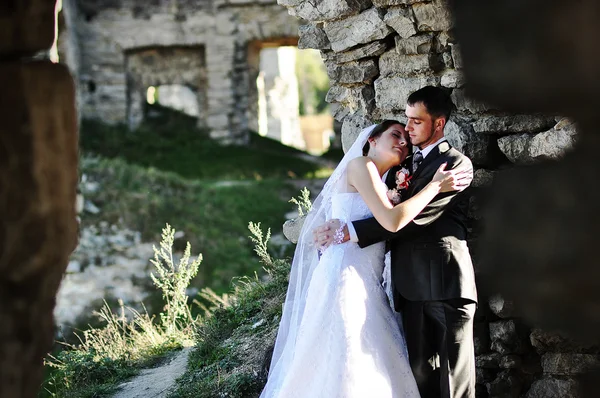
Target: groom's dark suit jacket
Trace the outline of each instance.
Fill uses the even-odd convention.
[[[373,218],[353,222],[361,248],[383,240],[388,240],[391,249],[392,279],[395,289],[395,305],[397,310],[401,310],[402,300],[420,301],[443,300],[461,298],[477,301],[477,297],[473,267],[466,241],[467,235],[466,221],[467,217],[468,197],[464,191],[438,194],[432,201],[413,221],[395,234],[386,230]],[[402,200],[406,200],[421,190],[432,180],[433,176],[442,163],[448,162],[446,169],[472,170],[472,164],[469,159],[444,141],[435,147],[424,159],[413,175],[408,188],[402,192]],[[386,182],[389,187],[395,187],[395,175],[398,167],[389,171]]]

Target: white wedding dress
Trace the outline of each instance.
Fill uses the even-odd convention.
[[[294,339],[288,338],[282,349],[283,360],[271,367],[269,378],[261,397],[293,398],[391,398],[418,397],[419,393],[409,364],[405,341],[382,285],[384,262],[384,241],[362,249],[355,243],[347,242],[326,249],[308,280],[304,307]],[[331,216],[348,222],[373,216],[359,193],[337,193],[331,197]]]

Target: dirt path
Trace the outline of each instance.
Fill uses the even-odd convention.
[[[140,374],[131,380],[119,386],[120,390],[115,394],[113,398],[165,398],[175,385],[175,380],[181,376],[185,371],[187,367],[188,356],[193,348],[187,347],[175,355],[169,360],[160,366],[155,368],[142,370]]]

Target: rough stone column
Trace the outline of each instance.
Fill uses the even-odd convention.
[[[207,125],[211,130],[210,134],[212,138],[217,139],[224,143],[229,143],[236,142],[239,137],[232,137],[232,125],[234,117],[232,110],[234,103],[232,82],[230,77],[233,72],[233,61],[235,53],[235,43],[233,39],[225,35],[221,35],[214,38],[211,42],[207,43],[207,51],[208,99],[207,103],[208,109]]]
[[[30,61],[28,57],[50,48],[54,39],[54,2],[39,0],[7,0],[0,10],[0,72],[0,117],[2,124],[0,131],[0,396],[13,398],[36,397],[42,380],[44,357],[51,348],[54,332],[52,315],[56,293],[70,254],[76,245],[77,235],[75,204],[77,177],[77,127],[74,84],[66,66],[44,61]]]

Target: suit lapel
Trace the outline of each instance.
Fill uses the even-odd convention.
[[[432,149],[430,153],[424,158],[422,162],[413,175],[413,179],[418,178],[422,174],[429,164],[433,163],[436,158],[437,158],[446,152],[451,148],[450,144],[446,141],[442,141],[444,142],[439,143],[436,147]]]

